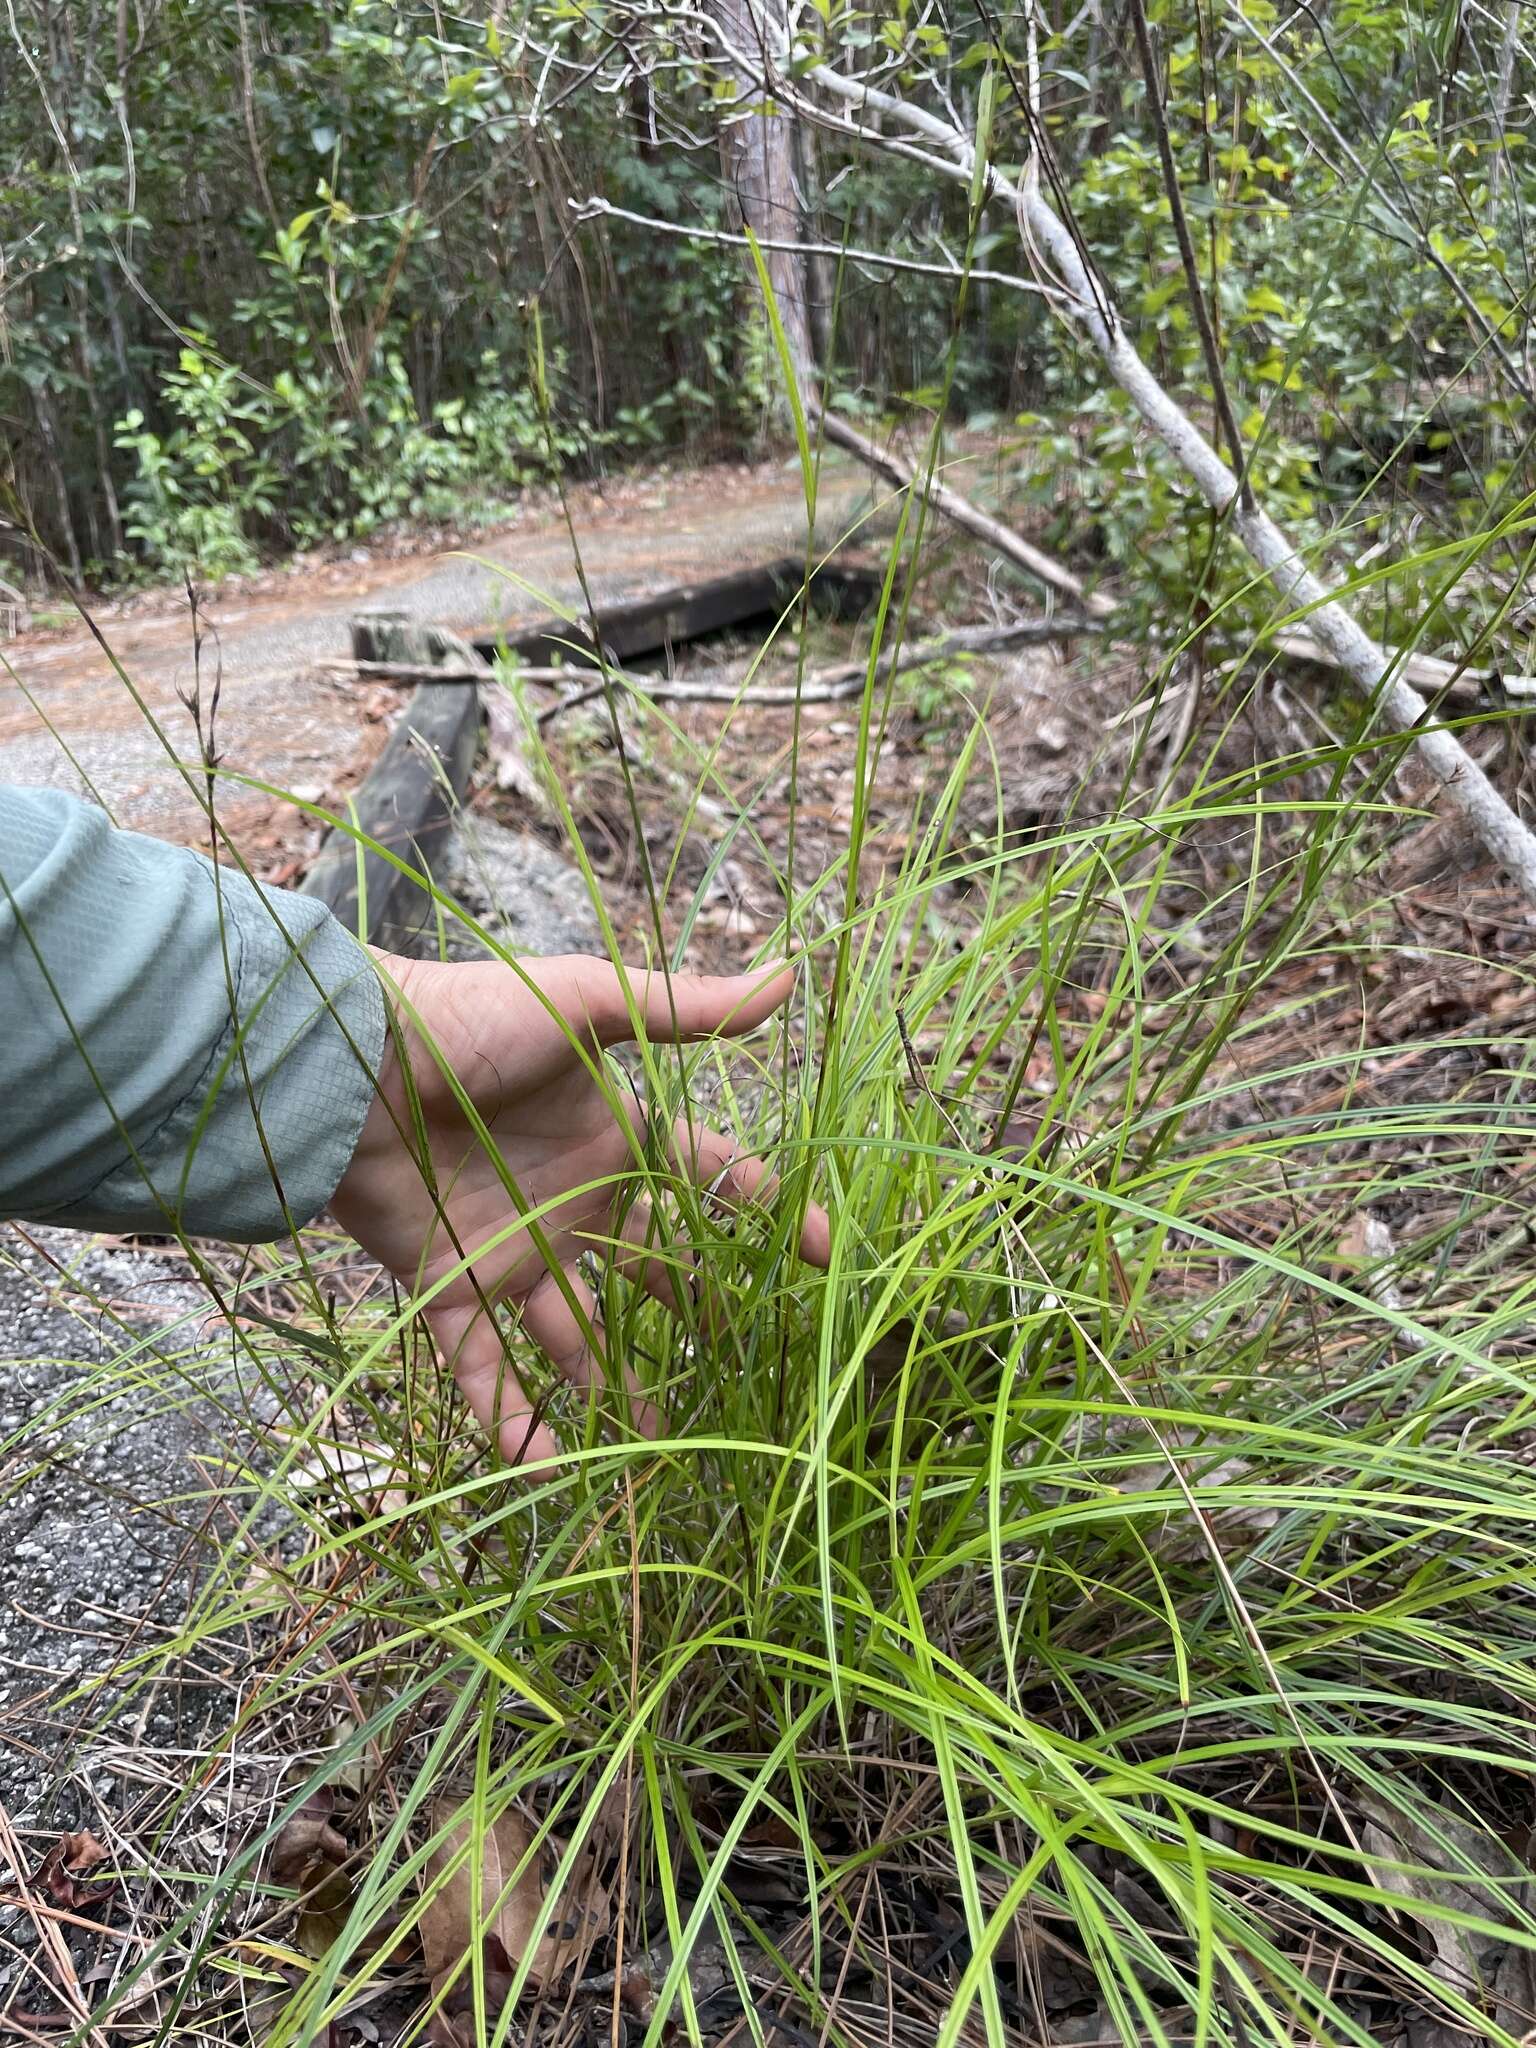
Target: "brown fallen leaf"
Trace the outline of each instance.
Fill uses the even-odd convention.
[[[90,1883],[90,1874],[110,1858],[110,1852],[88,1829],[62,1835],[48,1851],[34,1878],[34,1883],[44,1889],[54,1903],[70,1911],[80,1912],[103,1903],[118,1890],[118,1880],[114,1877]]]
[[[426,2036],[430,2048],[480,2048],[475,2016],[473,1980],[467,1975],[449,1992],[442,2006],[432,2016]],[[486,1934],[482,1942],[486,2016],[491,2022],[505,2007],[516,1973],[503,1945],[495,1935]]]
[[[346,1841],[330,1823],[331,1798],[324,1792],[312,1795],[284,1825],[273,1844],[269,1871],[274,1882],[299,1894],[295,1941],[303,1952],[318,1959],[334,1944],[350,1910],[353,1894],[351,1873],[345,1868],[350,1852]]]
[[[642,1969],[631,1967],[624,1971],[619,1987],[619,2001],[624,2011],[643,2023],[648,2023],[654,2014],[656,1994],[648,1973]]]
[[[1497,2026],[1519,2038],[1528,2038],[1529,2014],[1519,2009],[1536,1985],[1529,1951],[1520,1946],[1536,1891],[1536,1872],[1495,1833],[1452,1809],[1422,1801],[1414,1810],[1393,1805],[1370,1791],[1357,1794],[1365,1820],[1361,1841],[1369,1880],[1402,1903],[1403,1911],[1420,1926],[1432,1945],[1434,1976],[1461,1995],[1492,2004]],[[1448,1910],[1489,1925],[1468,1927],[1446,1917]]]
[[[419,1924],[420,1946],[435,1995],[454,1985],[440,2016],[451,2021],[472,2010],[472,1984],[467,1969],[468,1946],[478,1930],[483,1940],[487,2009],[496,2014],[504,2006],[517,1970],[528,1955],[527,1991],[542,1991],[589,1951],[608,1929],[608,1899],[597,1888],[590,1857],[579,1858],[564,1892],[552,1905],[541,1938],[533,1939],[564,1845],[550,1836],[535,1850],[533,1832],[516,1813],[506,1811],[489,1826],[480,1842],[480,1894],[478,1916],[472,1898],[473,1821],[466,1815],[429,1856],[423,1877],[429,1890]],[[455,2048],[461,2035],[439,2028],[438,2038]]]

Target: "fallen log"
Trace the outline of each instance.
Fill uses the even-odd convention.
[[[1383,646],[1382,654],[1409,685],[1434,695],[1446,693],[1456,697],[1477,697],[1500,690],[1511,696],[1536,696],[1536,677],[1506,676],[1501,671],[1486,666],[1460,663],[1435,655]],[[1288,660],[1340,669],[1345,666],[1333,649],[1306,633],[1285,633],[1274,636],[1271,646]]]
[[[474,694],[429,681],[418,687],[392,730],[384,750],[350,801],[354,830],[331,829],[300,889],[326,903],[340,920],[366,940],[404,951],[425,928],[432,917],[432,899],[393,863],[389,854],[428,876],[443,851],[457,805],[467,787],[476,752],[480,710]],[[388,645],[431,674],[432,645],[424,630],[399,615],[375,615],[367,623],[363,645]]]
[[[870,678],[867,658],[811,672],[795,684],[755,686],[748,680],[703,676],[692,678],[649,677],[615,669],[541,711],[536,722],[541,728],[568,712],[601,697],[612,684],[657,701],[739,702],[744,705],[789,707],[796,704],[842,701],[860,694]],[[1049,618],[1034,618],[1003,624],[957,628],[878,659],[875,680],[968,655],[986,655],[1103,631],[1103,619],[1062,614]],[[553,686],[573,679],[569,669],[520,669],[519,681]]]

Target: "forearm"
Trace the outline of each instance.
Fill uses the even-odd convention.
[[[189,851],[113,829],[99,810],[57,792],[0,789],[0,1216],[115,1229],[180,1229],[247,1242],[280,1236],[320,1210],[345,1172],[372,1098],[385,1035],[383,995],[368,956],[317,901],[257,886]]]

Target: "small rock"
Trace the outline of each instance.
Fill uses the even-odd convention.
[[[482,817],[469,814],[454,832],[441,877],[444,888],[501,944],[514,953],[536,955],[599,954],[604,951],[603,933],[583,876],[569,861],[530,835],[518,833]],[[483,948],[472,932],[450,920],[447,937],[453,958],[483,958]],[[424,938],[430,946],[434,936],[430,931]]]

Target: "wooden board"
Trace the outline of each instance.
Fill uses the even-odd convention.
[[[358,830],[420,871],[430,874],[446,843],[455,806],[467,787],[477,750],[480,707],[476,691],[451,684],[424,684],[415,691],[394,727],[384,750],[352,798]],[[369,942],[402,951],[432,922],[432,899],[380,853],[359,846],[352,836],[332,829],[301,889],[325,901],[342,922]]]
[[[804,580],[804,564],[787,556],[766,564],[635,599],[596,607],[595,618],[602,644],[610,660],[623,664],[663,655],[673,647],[755,621],[775,619],[794,602]],[[536,668],[564,663],[594,665],[591,621],[572,623],[548,617],[506,632],[485,626],[463,635],[487,659],[508,651]],[[852,619],[870,608],[879,591],[879,573],[856,563],[831,561],[814,571],[810,584],[811,603],[822,614]]]
[[[477,750],[481,705],[473,674],[455,681],[420,683],[400,716],[382,754],[353,797],[358,831],[426,874],[447,840],[454,809],[467,788]],[[706,635],[777,616],[796,601],[804,579],[803,564],[786,556],[767,564],[597,609],[596,622],[607,657],[620,664],[644,660]],[[409,673],[463,664],[466,640],[482,657],[512,651],[531,666],[594,665],[591,631],[550,617],[502,634],[488,628],[459,636],[400,612],[381,610],[357,614],[352,623],[353,656],[360,661],[398,665]],[[404,951],[432,923],[432,900],[380,852],[359,848],[352,835],[332,830],[301,888],[325,901],[343,922],[370,942]],[[818,612],[857,618],[879,594],[878,571],[842,560],[825,564],[811,576],[810,596]]]

